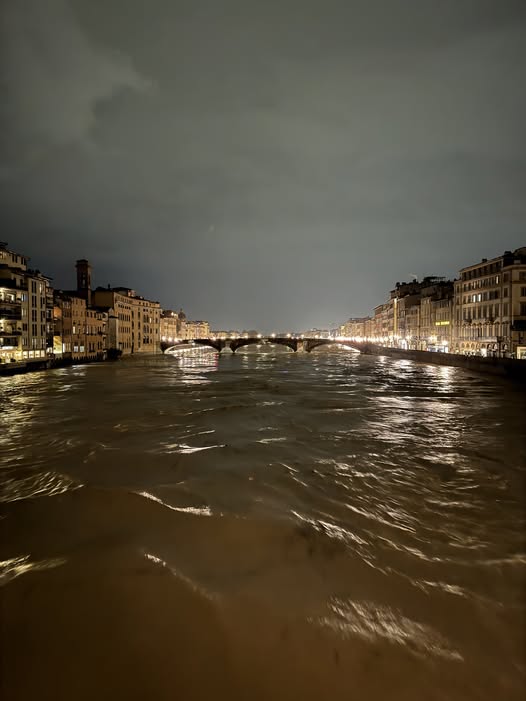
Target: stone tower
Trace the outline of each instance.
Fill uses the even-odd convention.
[[[77,294],[86,300],[87,306],[91,306],[91,266],[88,260],[84,259],[81,259],[76,261],[77,279]]]

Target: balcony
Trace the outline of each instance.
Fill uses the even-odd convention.
[[[22,331],[17,331],[9,333],[0,330],[0,349],[4,346],[9,346],[16,345],[16,339],[22,335]],[[15,341],[15,343],[12,342]]]
[[[0,307],[0,319],[7,320],[8,322],[15,321],[22,321],[22,312],[21,308],[16,309],[15,307],[10,307],[6,308],[4,307]]]

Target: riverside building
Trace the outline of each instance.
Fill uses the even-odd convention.
[[[422,296],[420,302],[420,323],[418,331],[418,349],[423,350],[449,352],[452,345],[453,335],[454,285],[452,281],[437,278],[429,285],[422,288]]]
[[[32,270],[27,267],[29,258],[9,249],[6,243],[0,241],[0,363],[40,361],[52,356],[52,290],[49,279],[37,270]]]
[[[125,354],[158,352],[160,348],[160,316],[161,312],[159,303],[148,300],[136,294],[134,290],[122,287],[112,288],[97,287],[92,293],[92,298],[96,306],[107,311],[109,315],[109,323],[114,327],[109,334],[115,349]]]
[[[341,326],[339,327],[338,331],[339,335],[348,338],[359,339],[361,340],[366,337],[366,323],[371,319],[368,317],[362,317],[360,318],[351,318]]]
[[[186,316],[181,309],[179,313],[171,310],[165,310],[161,313],[160,324],[160,335],[162,343],[168,343],[185,338],[186,322]]]
[[[160,327],[161,311],[159,302],[149,300],[137,294],[133,289],[124,287],[101,287],[91,290],[91,268],[85,259],[77,261],[77,274],[78,292],[91,301],[92,305],[100,311],[104,311],[108,315],[107,328],[107,350],[124,354],[143,353],[154,353],[160,351]]]
[[[86,300],[73,294],[56,290],[53,310],[54,328],[53,342],[54,356],[63,360],[82,361],[105,360],[107,351],[107,336],[108,314],[105,310],[86,306]]]
[[[512,252],[508,251],[494,259],[483,259],[479,262],[462,268],[458,279],[455,283],[455,320],[456,332],[454,342],[454,349],[457,353],[526,359],[526,247],[522,247]]]
[[[185,340],[192,340],[202,338],[208,338],[210,335],[210,327],[208,322],[199,320],[197,321],[192,321],[186,320],[185,331]]]

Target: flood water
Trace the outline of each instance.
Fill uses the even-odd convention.
[[[464,700],[525,699],[526,687],[526,401],[523,387],[458,369],[327,350],[298,355],[279,349],[219,357],[210,351],[82,366],[0,379],[0,457],[2,485],[0,688],[2,699],[145,699],[327,699]]]

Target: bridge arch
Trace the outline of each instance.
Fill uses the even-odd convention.
[[[195,339],[194,344],[198,346],[206,346],[215,349],[219,354],[225,346],[225,342],[219,339],[212,339],[207,338],[203,339]]]
[[[310,339],[305,342],[305,351],[309,353],[322,346],[335,345],[357,352],[364,352],[364,348],[358,343],[347,341],[332,339]]]
[[[297,340],[299,339],[276,337],[271,337],[267,339],[267,343],[274,345],[279,345],[287,347],[295,353],[298,349],[298,344],[301,342]]]
[[[262,339],[255,337],[243,338],[245,337],[242,337],[231,340],[228,345],[234,354],[239,348],[244,347],[251,345],[258,345],[262,343]]]
[[[170,345],[166,344],[166,347],[161,346],[163,353],[170,353],[178,349],[186,349],[200,347],[208,347],[220,353],[225,343],[219,340],[205,339],[196,339],[194,340],[184,340],[179,343]]]

